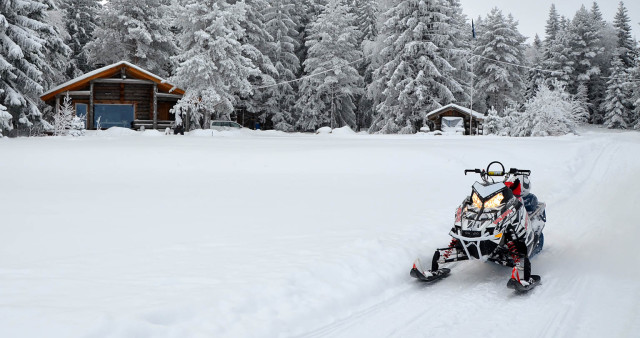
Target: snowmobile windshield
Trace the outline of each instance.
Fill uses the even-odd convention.
[[[477,182],[473,184],[473,189],[479,196],[483,200],[500,191],[504,189],[506,186],[505,184],[501,182],[484,185],[478,182]]]

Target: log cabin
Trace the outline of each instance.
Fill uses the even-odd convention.
[[[87,129],[106,128],[115,126],[135,129],[144,128],[162,129],[170,127],[175,118],[169,111],[184,94],[184,90],[176,87],[162,78],[124,60],[95,70],[64,83],[48,91],[41,96],[41,100],[59,110],[62,99],[68,92],[77,116],[85,116]]]
[[[425,117],[428,122],[432,127],[432,130],[442,130],[442,123],[446,123],[447,117],[459,117],[463,119],[464,123],[465,135],[483,135],[483,123],[485,119],[484,114],[472,110],[452,103],[427,113]]]

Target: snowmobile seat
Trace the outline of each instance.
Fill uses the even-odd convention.
[[[538,199],[533,193],[529,193],[528,195],[522,196],[524,203],[525,208],[529,214],[533,213],[538,207]]]

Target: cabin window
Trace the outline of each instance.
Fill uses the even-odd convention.
[[[75,112],[76,116],[82,118],[85,122],[85,129],[86,127],[86,123],[87,109],[88,105],[84,103],[76,103],[75,106]]]
[[[94,128],[97,128],[98,119],[100,119],[100,127],[103,128],[118,127],[131,128],[134,117],[134,105],[130,104],[94,104]]]

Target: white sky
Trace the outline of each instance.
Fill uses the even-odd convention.
[[[531,0],[525,1],[503,0],[461,0],[464,13],[470,18],[477,18],[479,14],[484,17],[494,7],[498,7],[506,15],[510,13],[519,21],[519,29],[522,34],[530,38],[528,41],[531,42],[536,33],[544,40],[544,29],[551,4],[554,3],[559,14],[572,18],[583,3],[587,9],[591,9],[593,1],[579,0]],[[636,0],[628,0],[623,2],[628,11],[634,36],[637,41],[640,36],[640,1]],[[595,2],[597,2],[605,20],[612,22],[617,11],[619,0],[600,0]]]

